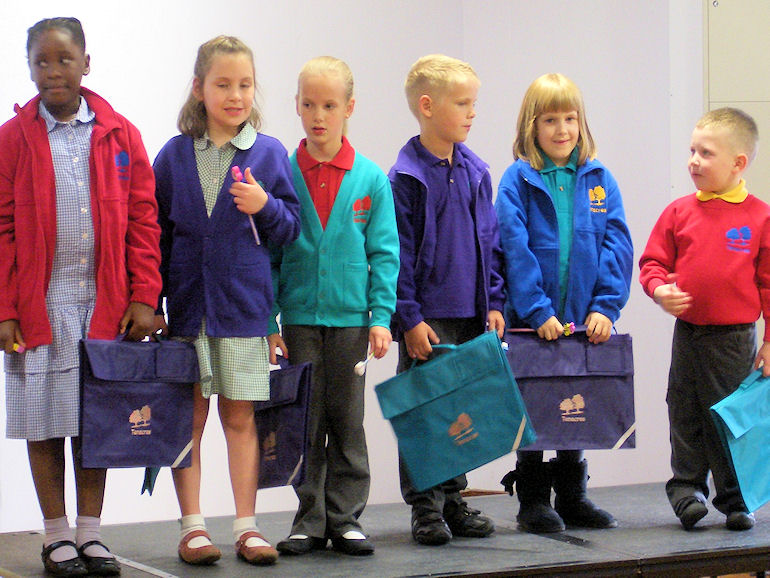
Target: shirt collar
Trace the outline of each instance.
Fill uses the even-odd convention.
[[[417,137],[416,142],[416,149],[419,159],[429,166],[444,166],[450,164],[447,159],[438,157],[431,152],[423,145],[421,141]],[[464,166],[465,160],[461,152],[459,147],[455,144],[453,148],[451,166]]]
[[[258,135],[257,131],[251,123],[246,122],[236,136],[227,142],[237,149],[242,150],[249,150],[254,144]],[[193,144],[195,149],[200,150],[204,150],[213,145],[213,143],[209,138],[207,130],[202,137],[194,138]]]
[[[556,171],[562,169],[568,169],[575,173],[577,169],[578,147],[575,147],[569,157],[567,164],[562,167],[557,166],[541,149],[539,149],[543,158],[544,165],[540,172],[545,173]]]
[[[745,180],[741,179],[739,183],[733,188],[721,194],[719,194],[698,190],[696,194],[697,200],[705,202],[714,199],[720,199],[727,202],[737,204],[742,202],[748,197],[748,192],[745,186]]]
[[[297,162],[301,172],[309,170],[319,165],[324,164],[346,171],[351,170],[355,159],[355,151],[345,136],[342,136],[342,146],[333,159],[327,162],[321,162],[312,157],[307,150],[307,139],[303,137],[297,149]]]
[[[47,130],[49,133],[59,124],[69,124],[75,122],[82,124],[90,123],[95,117],[95,113],[90,110],[84,97],[81,94],[80,99],[79,108],[73,120],[68,123],[65,123],[54,118],[52,114],[47,109],[41,99],[39,106],[39,113],[45,122]]]

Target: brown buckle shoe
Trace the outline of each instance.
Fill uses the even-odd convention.
[[[277,550],[268,544],[267,546],[260,546],[248,547],[245,542],[252,537],[260,539],[267,542],[266,538],[260,533],[253,531],[249,531],[244,533],[234,546],[238,557],[243,560],[251,564],[258,565],[269,565],[273,564],[277,561],[278,555]]]
[[[201,536],[210,540],[210,537],[206,531],[202,530],[195,530],[185,535],[180,542],[178,549],[178,554],[180,559],[185,562],[192,565],[210,565],[220,559],[221,555],[221,551],[213,544],[195,548],[191,548],[188,544],[193,538]]]

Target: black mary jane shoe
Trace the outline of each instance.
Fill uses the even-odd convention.
[[[281,555],[295,556],[307,554],[315,550],[325,550],[327,545],[328,540],[324,538],[313,537],[297,538],[288,537],[277,544],[276,548]]]
[[[336,537],[332,538],[332,549],[343,554],[354,556],[365,556],[372,555],[375,549],[373,544],[367,539],[355,539],[345,538],[341,535]]]
[[[44,546],[41,553],[41,557],[46,571],[52,575],[69,577],[80,576],[84,576],[88,574],[88,570],[83,561],[78,557],[63,561],[57,562],[51,560],[50,556],[52,552],[61,547],[70,546],[77,551],[76,544],[71,541],[64,540],[55,542],[48,546]]]
[[[114,556],[108,557],[88,556],[84,551],[89,547],[93,545],[101,546],[109,553],[109,549],[99,540],[93,540],[83,544],[78,548],[78,552],[85,565],[89,575],[102,576],[115,576],[120,575],[121,571],[120,565]]]

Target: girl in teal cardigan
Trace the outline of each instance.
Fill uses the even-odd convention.
[[[299,75],[297,109],[307,136],[291,157],[294,185],[301,204],[301,235],[296,241],[273,254],[273,273],[276,301],[276,314],[280,313],[282,334],[274,322],[269,339],[274,363],[276,347],[295,364],[311,361],[313,365],[310,423],[310,444],[305,481],[296,490],[300,502],[290,536],[276,546],[282,554],[297,555],[325,548],[330,538],[334,549],[350,555],[370,555],[374,550],[357,521],[368,499],[370,473],[363,426],[364,404],[364,377],[354,372],[355,363],[369,354],[378,359],[385,355],[391,342],[390,319],[396,304],[396,286],[399,269],[399,244],[392,193],[387,177],[373,162],[356,153],[344,136],[346,122],[354,108],[352,73],[344,62],[330,57],[319,57],[306,63]]]

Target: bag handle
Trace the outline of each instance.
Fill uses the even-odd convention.
[[[163,335],[158,331],[147,336],[149,342],[155,342],[168,341],[169,337]],[[128,331],[117,335],[114,340],[116,342],[128,341],[127,339]],[[135,343],[140,343],[144,341],[142,340]]]
[[[563,324],[564,330],[564,337],[577,333],[585,333],[587,329],[587,325],[577,325],[572,322]],[[528,327],[524,327],[522,328],[510,328],[505,331],[508,333],[536,333],[536,330]],[[617,329],[613,323],[611,333],[613,334],[617,334]]]
[[[436,344],[432,345],[432,349],[445,349],[449,352],[458,348],[458,345],[454,344]],[[508,344],[503,341],[502,340],[500,344],[504,350],[508,350]],[[410,369],[415,367],[418,361],[417,358],[414,358],[410,367]],[[521,331],[535,331],[530,329],[522,328]],[[432,357],[427,360],[422,363],[424,363],[434,358]],[[493,329],[489,331],[494,331]],[[518,331],[517,329],[513,331]]]
[[[432,349],[445,349],[448,351],[450,351],[457,348],[457,345],[451,344],[436,344],[432,345]],[[410,369],[414,368],[418,363],[418,362],[425,363],[435,358],[432,356],[425,360],[419,360],[415,357],[412,361],[412,364],[410,365]]]
[[[283,356],[284,355],[277,354],[276,357],[277,361],[276,365],[281,369],[285,369],[289,367],[290,365],[289,359]]]
[[[739,387],[741,389],[746,389],[750,387],[758,380],[763,378],[763,371],[760,367],[760,369],[755,370],[747,377],[744,380]]]
[[[585,332],[588,326],[584,325],[577,325],[572,322],[568,323],[564,323],[563,326],[564,332],[564,336],[568,336],[578,332]],[[511,333],[536,333],[536,329],[526,327],[520,328],[510,328],[505,331]]]

